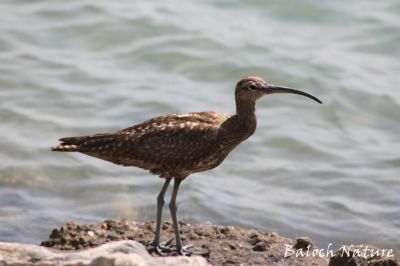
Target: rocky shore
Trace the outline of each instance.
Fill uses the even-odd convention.
[[[316,255],[318,250],[310,238],[299,238],[295,240],[283,237],[277,234],[245,229],[229,226],[214,225],[209,223],[195,225],[184,223],[180,223],[181,234],[183,241],[194,245],[192,251],[196,253],[207,253],[202,256],[182,257],[172,253],[167,257],[161,257],[146,250],[154,236],[155,223],[153,221],[139,222],[124,220],[107,220],[102,223],[78,225],[72,222],[52,231],[48,240],[42,242],[41,246],[7,243],[0,243],[0,265],[100,265],[104,266],[119,265],[257,265],[266,265],[331,266],[400,266],[398,262],[394,256],[373,256],[367,257],[357,256],[357,249],[361,251],[364,246],[349,247],[349,253],[337,252],[330,260],[325,256],[312,256],[314,250]],[[172,224],[167,221],[162,224],[162,236],[165,241],[173,237]],[[284,256],[288,249],[298,253],[308,254],[310,256]],[[370,249],[375,248],[368,245]]]

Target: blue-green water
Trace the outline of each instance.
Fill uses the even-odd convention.
[[[366,243],[400,251],[400,2],[396,0],[372,1],[293,1],[116,1],[2,0],[0,6],[0,241],[17,241],[38,243],[46,238],[52,229],[72,220],[79,222],[95,222],[118,217],[139,220],[154,219],[156,196],[162,184],[161,180],[137,168],[125,168],[79,154],[52,153],[48,150],[61,137],[112,131],[124,128],[157,115],[175,112],[215,110],[231,114],[235,111],[233,93],[235,82],[245,75],[260,75],[274,84],[302,88],[325,101],[322,106],[306,98],[292,95],[271,95],[260,100],[257,107],[258,129],[252,137],[236,149],[218,169],[192,175],[184,182],[178,199],[180,219],[195,223],[208,221],[274,231],[289,237],[304,235],[313,237],[319,246]]]

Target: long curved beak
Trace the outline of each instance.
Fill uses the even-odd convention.
[[[263,89],[265,90],[263,90],[265,94],[282,93],[290,93],[295,94],[302,95],[306,97],[310,98],[321,104],[323,102],[316,97],[308,93],[298,90],[286,87],[282,87],[273,85],[268,85],[268,86]]]

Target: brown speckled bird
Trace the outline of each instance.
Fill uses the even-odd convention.
[[[307,93],[289,88],[271,85],[259,77],[250,76],[242,79],[237,83],[235,91],[236,107],[236,114],[230,116],[222,113],[210,112],[198,112],[173,114],[157,117],[117,132],[78,137],[70,137],[59,139],[62,143],[52,149],[53,151],[72,152],[79,152],[124,166],[135,166],[148,170],[166,180],[157,198],[157,216],[155,238],[152,245],[157,253],[162,254],[174,249],[160,244],[160,230],[162,210],[164,203],[164,195],[172,178],[174,178],[174,184],[173,191],[169,205],[175,233],[176,251],[183,256],[191,254],[182,244],[179,233],[177,217],[176,199],[180,182],[191,174],[211,169],[219,165],[236,146],[253,134],[256,129],[255,105],[257,100],[264,95],[276,93],[292,93],[302,95],[321,103],[319,99]]]

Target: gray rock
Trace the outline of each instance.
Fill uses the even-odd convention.
[[[61,251],[29,244],[9,243],[0,242],[0,266],[10,266],[35,265],[51,266],[55,265],[74,266],[156,266],[161,265],[168,266],[183,265],[204,266],[209,265],[205,259],[201,257],[151,257],[143,245],[135,241],[126,240],[124,241],[111,242],[94,248],[75,251]]]

